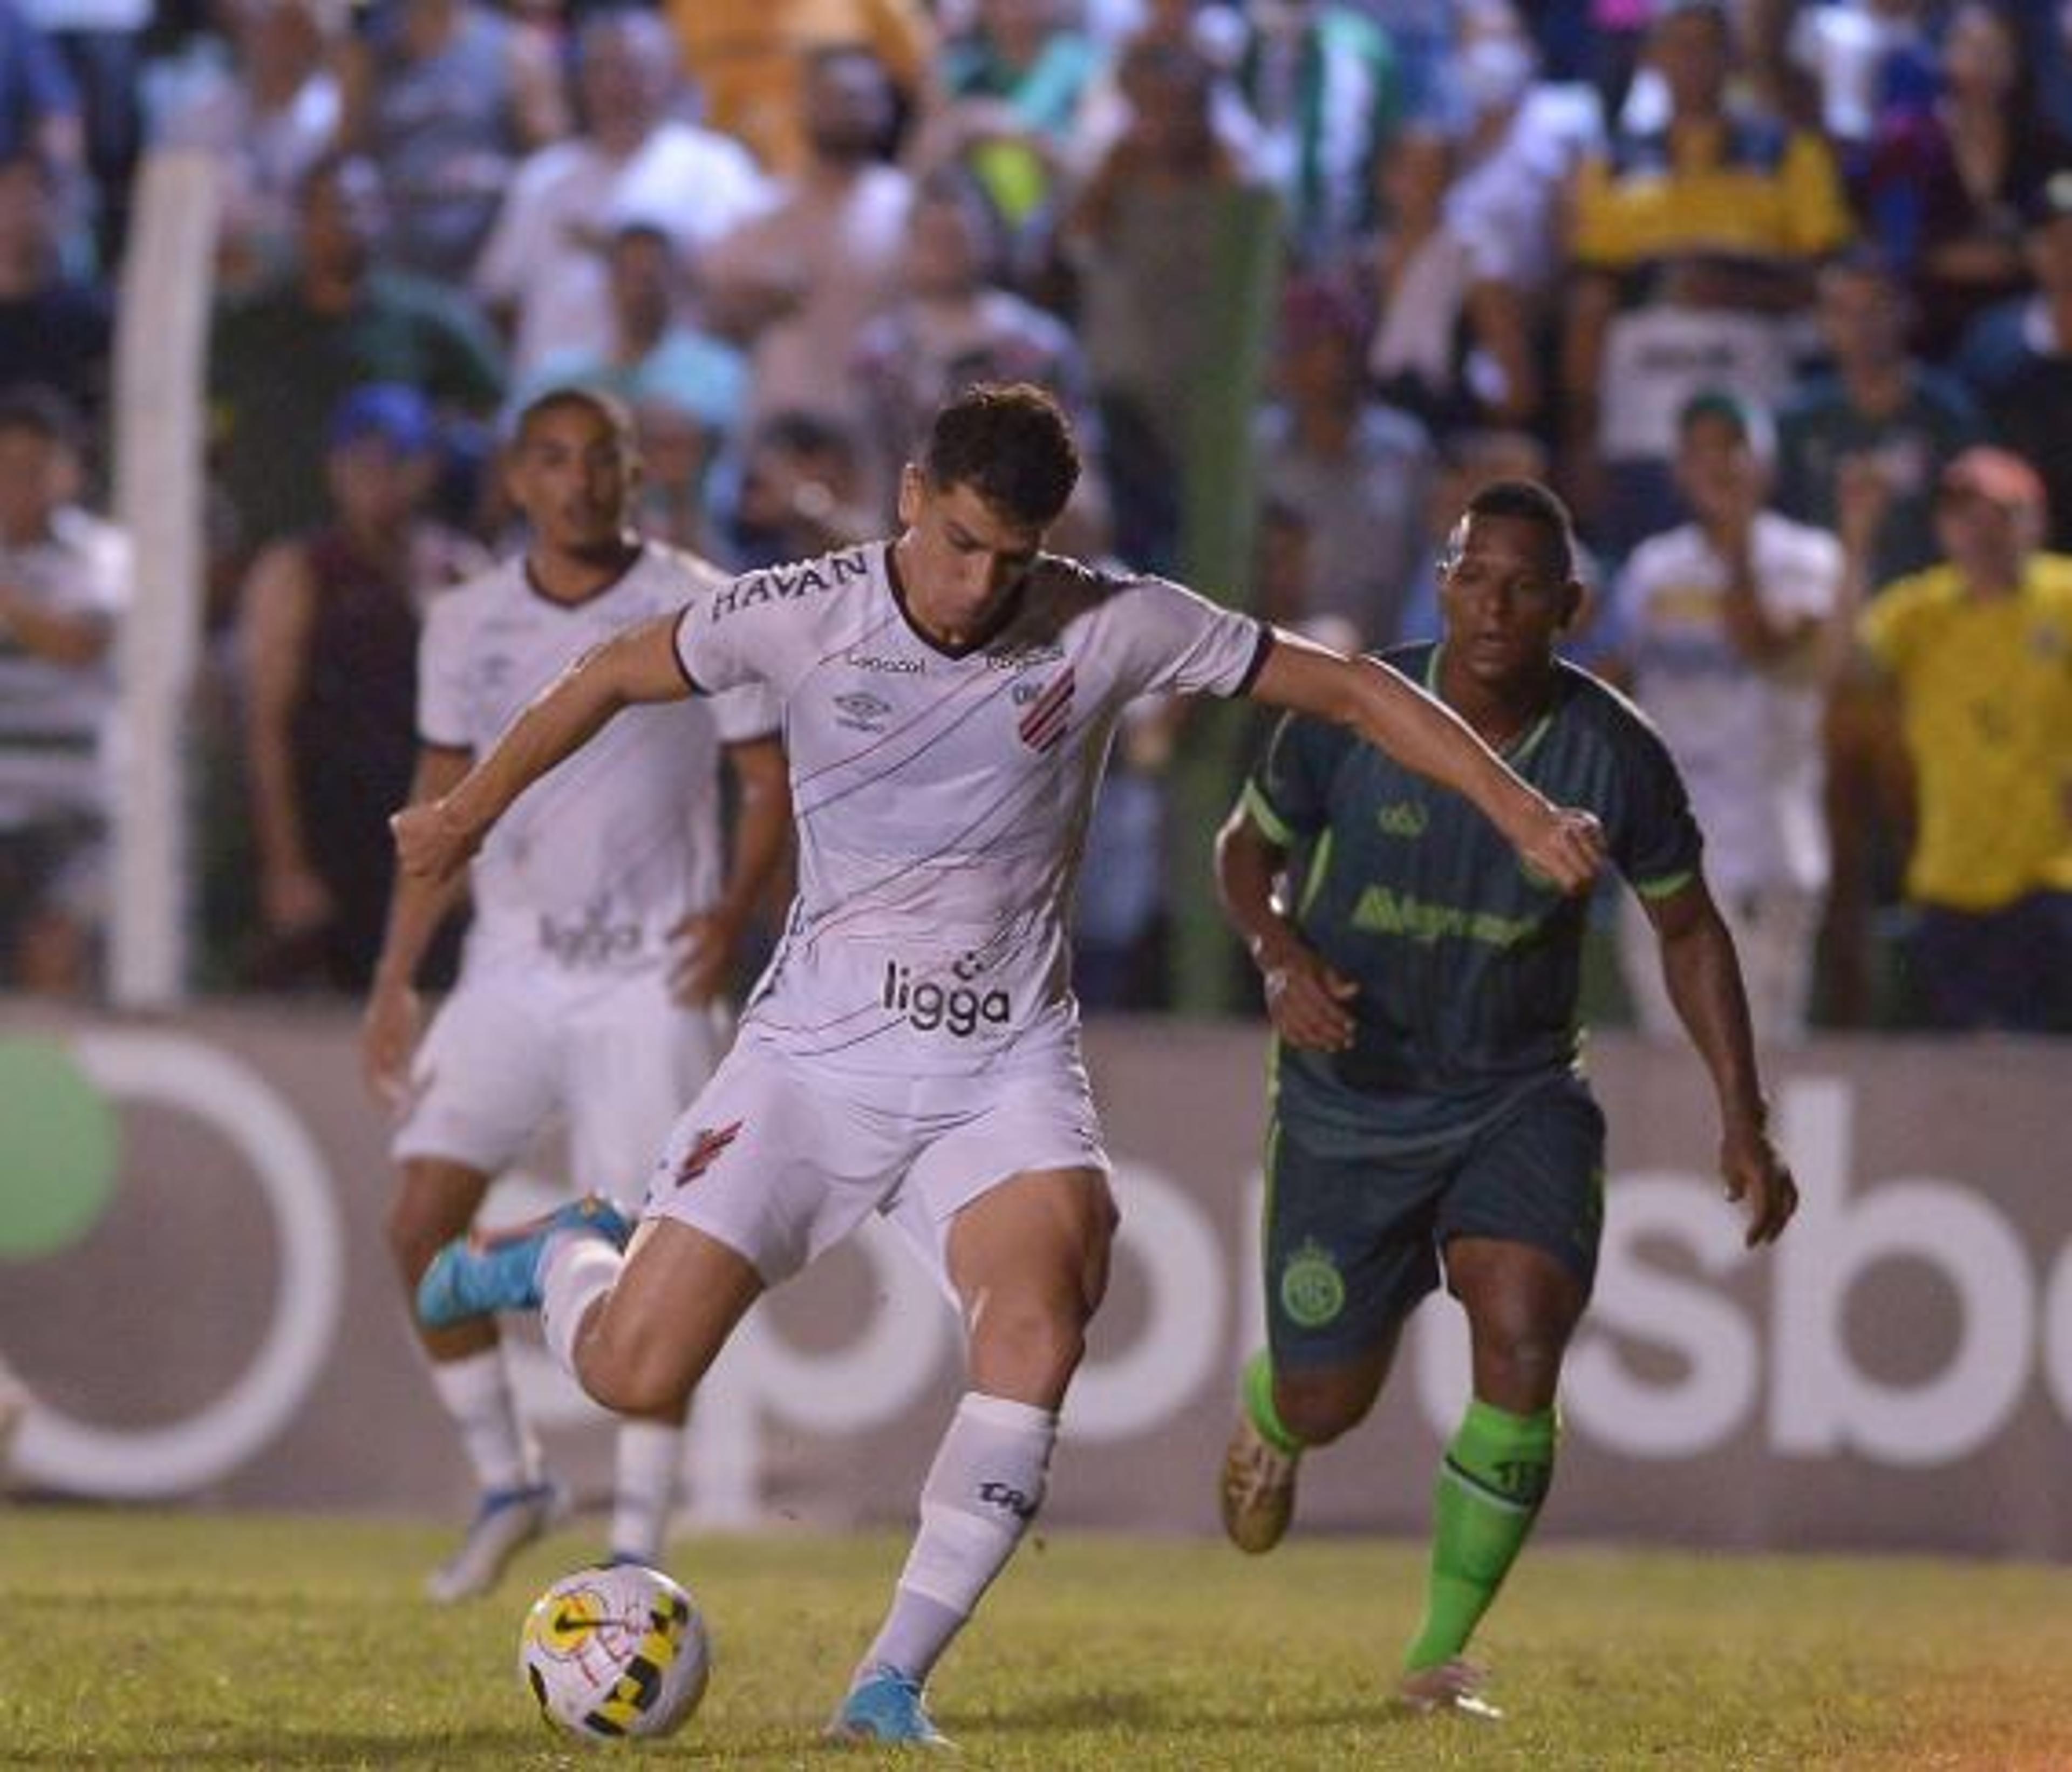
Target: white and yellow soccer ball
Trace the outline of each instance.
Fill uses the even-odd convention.
[[[550,1725],[594,1740],[664,1737],[679,1729],[695,1711],[706,1688],[710,1666],[710,1645],[702,1617],[688,1590],[664,1574],[636,1564],[622,1564],[582,1568],[557,1580],[533,1604],[524,1623],[520,1648],[520,1672]]]

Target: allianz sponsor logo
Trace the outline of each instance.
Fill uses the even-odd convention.
[[[575,918],[561,918],[544,911],[537,916],[537,935],[541,950],[561,964],[572,968],[599,967],[620,964],[639,956],[644,943],[644,928],[638,920],[614,919],[603,903],[593,903]]]
[[[985,1026],[1005,1026],[1012,1020],[1012,999],[1006,989],[980,985],[984,966],[976,956],[967,954],[956,960],[950,969],[956,982],[948,986],[932,978],[916,978],[910,965],[894,958],[886,960],[881,994],[881,1006],[906,1021],[918,1033],[942,1032],[954,1038],[968,1038]]]
[[[791,601],[828,591],[853,582],[868,580],[869,567],[863,549],[853,549],[796,565],[774,566],[754,572],[732,582],[714,594],[709,606],[709,619],[716,622],[732,614],[757,605]]]

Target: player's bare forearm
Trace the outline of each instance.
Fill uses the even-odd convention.
[[[393,884],[382,947],[375,967],[374,990],[412,989],[422,958],[446,915],[466,894],[467,878],[464,870],[438,878],[398,870]],[[472,754],[466,750],[426,746],[420,750],[411,787],[409,804],[414,808],[434,804],[451,791],[468,772]]]
[[[631,705],[682,699],[691,692],[676,656],[674,616],[664,616],[629,628],[582,656],[532,700],[487,754],[451,790],[422,805],[415,805],[393,820],[401,873],[443,878],[459,868],[520,794],[588,742],[616,713]]]
[[[1729,1198],[1748,1203],[1749,1245],[1774,1240],[1796,1209],[1796,1185],[1770,1139],[1744,985],[1732,937],[1702,881],[1696,881],[1664,904],[1650,906],[1659,941],[1664,980],[1675,1008],[1712,1080],[1721,1121],[1721,1166]]]
[[[1385,664],[1369,659],[1350,659],[1282,631],[1252,686],[1254,699],[1301,711],[1350,727],[1407,767],[1463,795],[1486,814],[1531,865],[1565,891],[1578,890],[1593,879],[1603,857],[1602,833],[1591,815],[1557,808],[1516,774],[1453,710]]]
[[[1337,972],[1287,919],[1275,901],[1275,883],[1287,859],[1287,852],[1260,828],[1241,805],[1217,834],[1215,871],[1219,896],[1227,916],[1244,939],[1260,973],[1267,1010],[1277,1034],[1295,1048],[1338,1052],[1352,1045],[1357,1026],[1350,1005],[1359,992],[1353,981]]]

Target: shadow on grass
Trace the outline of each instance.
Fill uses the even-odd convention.
[[[457,1731],[414,1737],[393,1732],[295,1732],[265,1733],[256,1729],[240,1729],[233,1740],[223,1732],[182,1745],[175,1739],[162,1741],[148,1752],[124,1753],[118,1763],[138,1772],[187,1772],[187,1769],[212,1767],[391,1767],[408,1765],[501,1764],[516,1766],[557,1746],[536,1729],[496,1727]],[[0,1766],[76,1769],[82,1762],[77,1742],[45,1750],[0,1748]],[[571,1741],[565,1751],[576,1751],[579,1745]]]
[[[1293,1729],[1355,1727],[1411,1727],[1424,1722],[1385,1696],[1354,1700],[1331,1699],[1309,1703],[1281,1701],[1246,1707],[1207,1705],[1183,1696],[1165,1700],[1144,1692],[1116,1689],[1050,1695],[1030,1703],[960,1718],[952,1708],[938,1719],[953,1737],[960,1723],[968,1730],[1013,1735],[1066,1731],[1127,1728],[1178,1736],[1212,1732],[1219,1734],[1284,1736]]]

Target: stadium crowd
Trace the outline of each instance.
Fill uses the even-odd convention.
[[[609,389],[636,415],[648,530],[742,571],[890,530],[898,465],[943,397],[980,379],[1042,382],[1071,411],[1092,465],[1059,545],[1187,579],[1289,625],[1368,648],[1433,634],[1433,563],[1445,528],[1478,486],[1521,473],[1558,485],[1580,517],[1593,598],[1568,648],[1634,694],[1685,771],[1763,1033],[1786,1039],[1808,1025],[2072,1030],[2072,9],[2055,0],[668,0],[650,7],[562,0],[0,0],[0,940],[11,986],[91,992],[106,896],[105,791],[121,699],[113,642],[130,592],[128,545],[106,519],[113,295],[142,155],[183,148],[213,158],[222,197],[208,379],[208,679],[197,722],[204,982],[220,988],[364,990],[389,886],[383,817],[408,791],[417,636],[426,604],[509,541],[514,518],[494,466],[508,415],[557,384]],[[1078,931],[1089,1007],[1156,1007],[1170,999],[1169,883],[1188,712],[1133,726],[1098,817]],[[1643,965],[1623,992],[1645,1029],[1667,1014]],[[1599,927],[1607,968],[1638,948],[1608,902]]]

